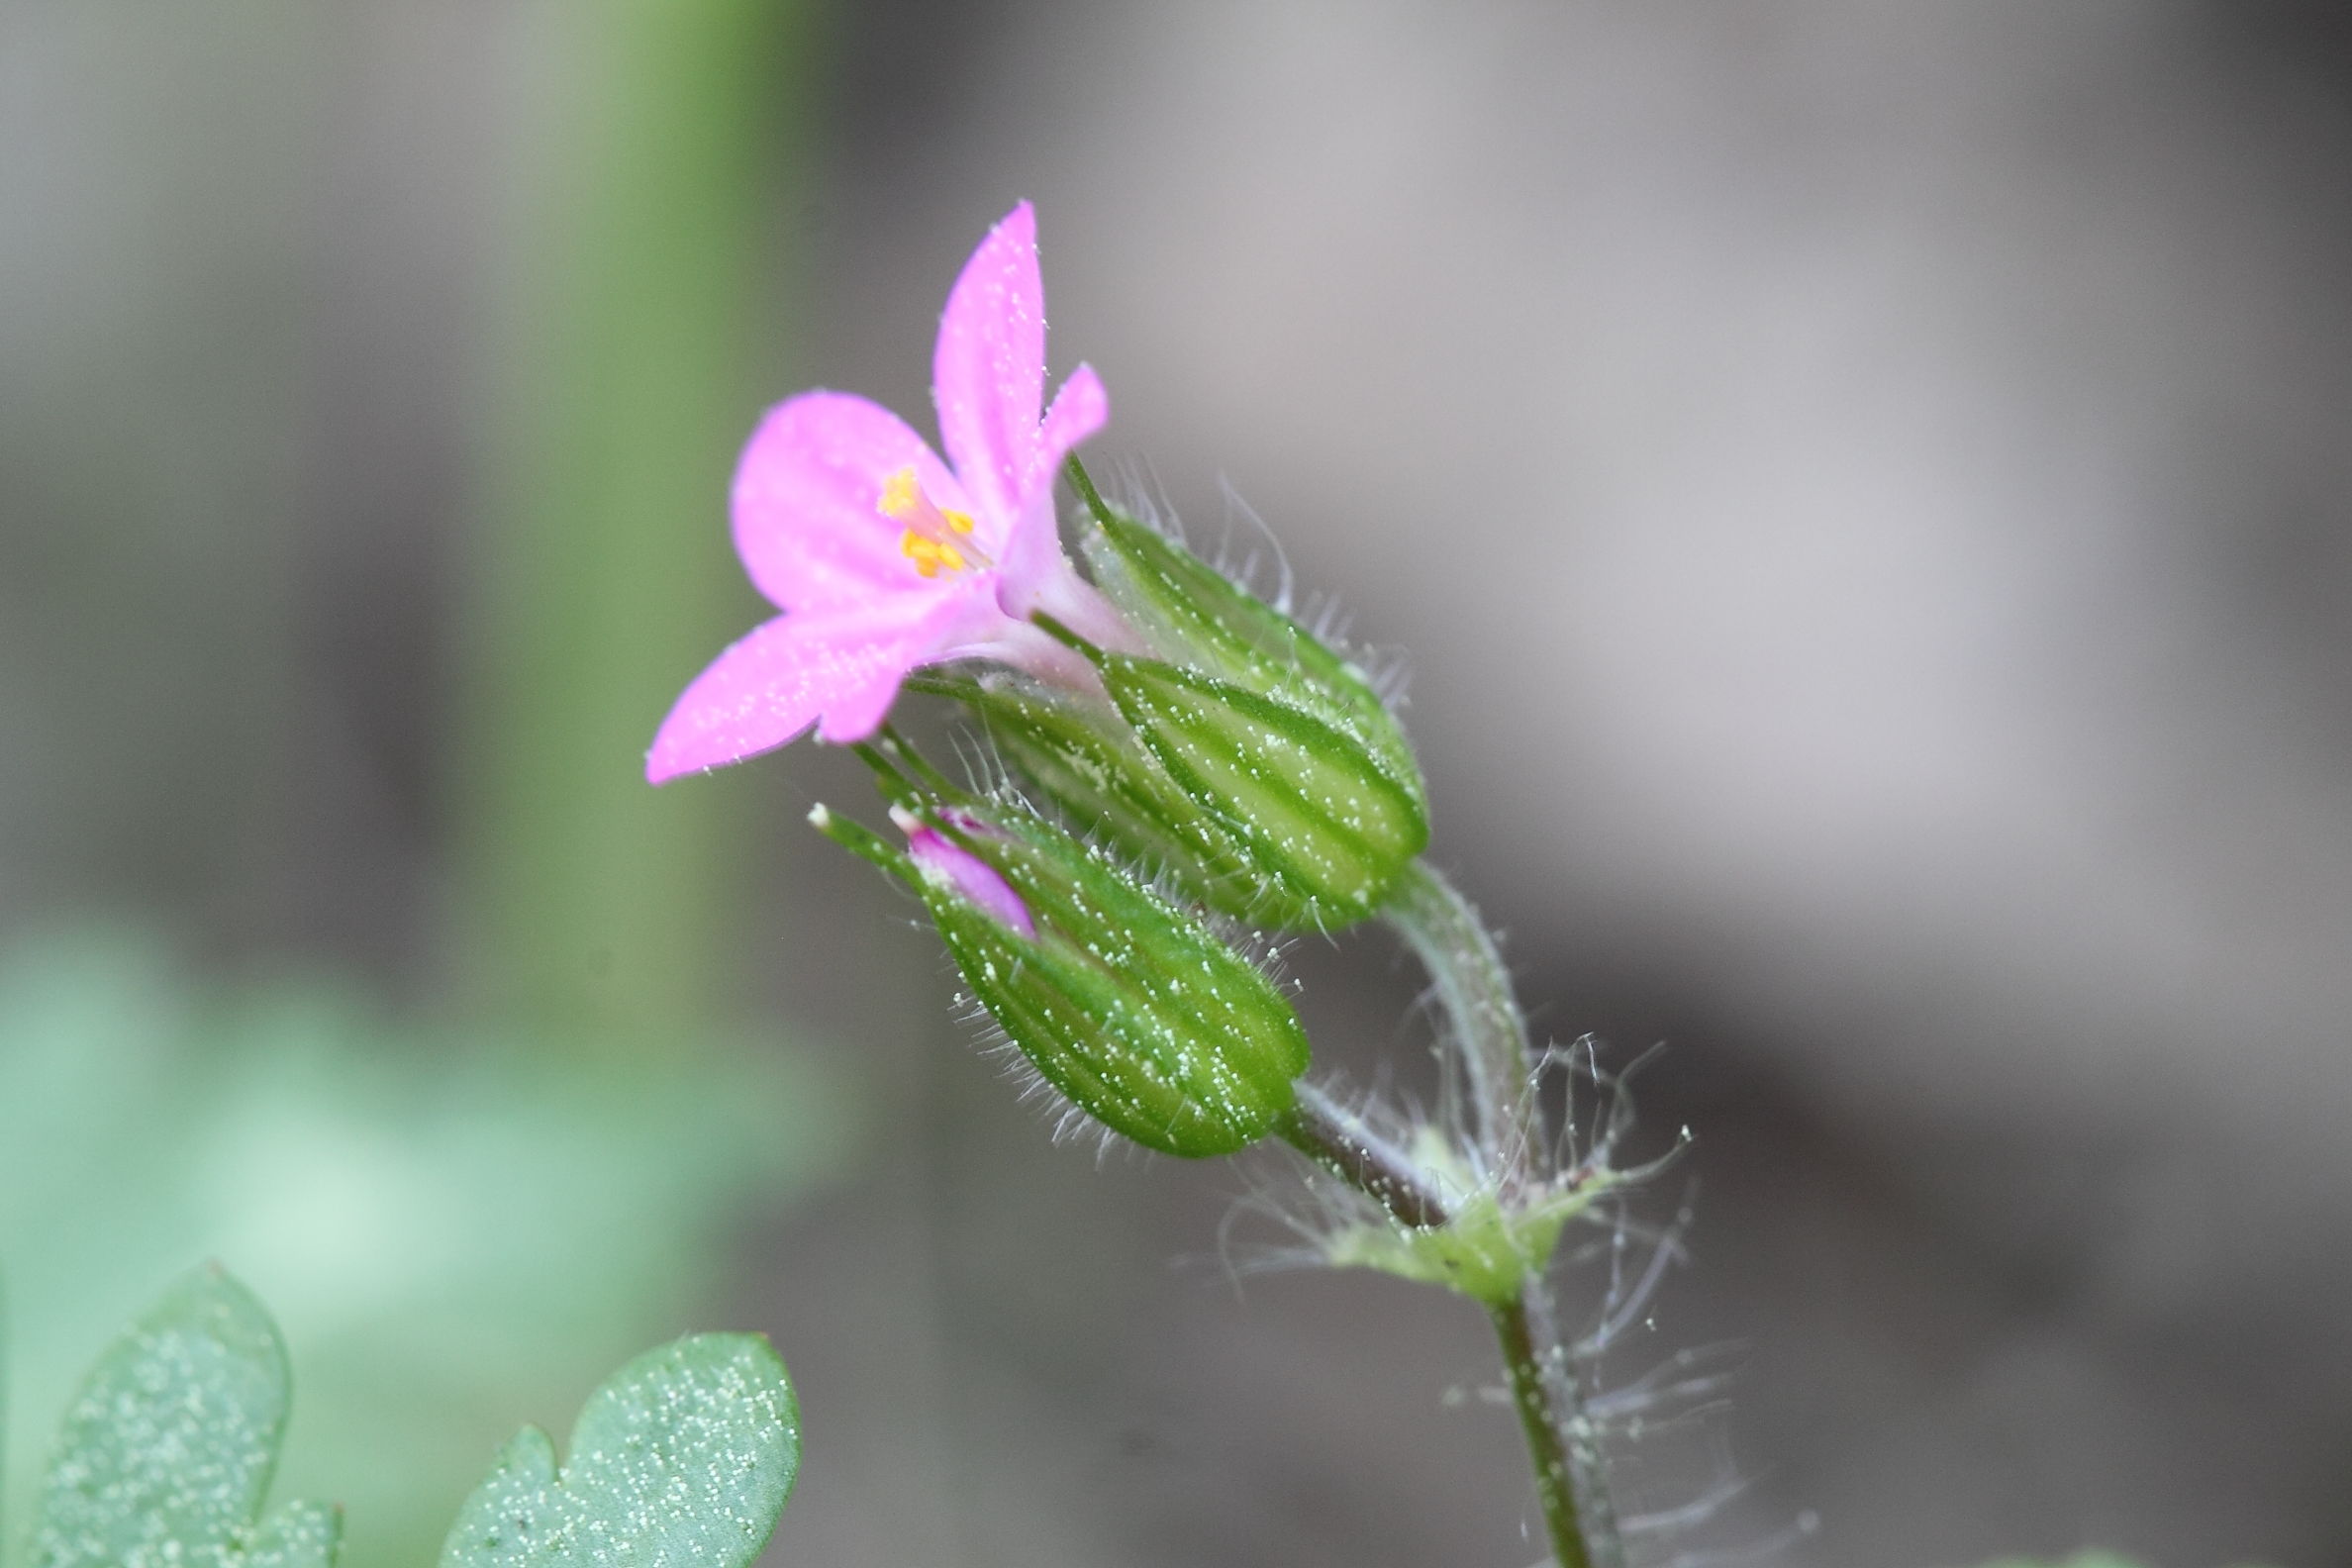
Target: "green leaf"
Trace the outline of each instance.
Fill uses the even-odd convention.
[[[858,1106],[810,1054],[746,1032],[648,1055],[640,1070],[580,1061],[568,1036],[394,1022],[348,985],[315,974],[228,992],[198,987],[146,935],[85,930],[0,944],[0,1272],[5,1272],[9,1382],[6,1568],[20,1568],[55,1421],[108,1339],[196,1258],[223,1257],[286,1326],[298,1397],[272,1495],[339,1501],[352,1522],[337,1558],[346,1568],[412,1568],[435,1561],[453,1514],[498,1446],[529,1414],[575,1411],[606,1372],[707,1316],[744,1216],[792,1201],[861,1136]]]
[[[263,1523],[243,1559],[244,1568],[334,1568],[342,1536],[342,1511],[310,1503],[296,1502],[280,1506]]]
[[[526,1565],[624,1565],[635,1568],[739,1568],[762,1550],[790,1494],[800,1455],[798,1411],[784,1365],[762,1337],[743,1334],[704,1334],[684,1338],[636,1358],[591,1396],[572,1431],[569,1462],[560,1466],[546,1433],[528,1426],[504,1447],[491,1473],[462,1508],[441,1552],[441,1568],[522,1568]]]
[[[211,1568],[265,1563],[272,1568],[324,1568],[333,1561],[337,1527],[328,1510],[290,1509],[257,1534],[253,1529],[285,1427],[291,1388],[286,1353],[273,1322],[248,1291],[212,1264],[179,1281],[104,1352],[69,1408],[42,1490],[33,1540],[34,1568]]]

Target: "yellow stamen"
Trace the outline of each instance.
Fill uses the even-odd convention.
[[[968,536],[974,531],[975,521],[966,513],[936,507],[923,489],[912,464],[886,477],[877,509],[884,516],[907,525],[901,539],[901,552],[914,563],[921,576],[933,579],[940,570],[959,571],[973,564],[990,565],[988,558],[977,549],[965,550],[949,540],[949,536]]]
[[[902,553],[914,562],[920,575],[928,579],[935,577],[941,568],[952,571],[961,570],[967,563],[963,554],[954,545],[923,536],[910,529],[903,534],[901,544]]]
[[[924,497],[913,466],[909,464],[886,478],[878,508],[886,516],[903,521],[918,516],[924,505]]]

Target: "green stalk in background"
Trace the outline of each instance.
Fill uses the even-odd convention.
[[[616,1043],[685,1039],[732,1012],[738,996],[730,956],[743,901],[744,779],[656,793],[642,783],[641,754],[668,702],[751,608],[726,531],[727,475],[768,388],[782,384],[773,301],[789,269],[775,222],[802,170],[812,77],[810,0],[564,0],[538,14],[540,101],[512,202],[517,251],[501,304],[481,548],[471,565],[479,586],[465,690],[470,730],[457,805],[465,893],[466,961],[480,998],[514,1021]]]

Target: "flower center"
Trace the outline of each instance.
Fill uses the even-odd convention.
[[[924,491],[911,464],[889,475],[884,484],[877,511],[904,526],[900,548],[924,579],[935,578],[942,569],[953,573],[973,566],[986,567],[994,564],[969,539],[975,522],[967,513],[937,508]]]

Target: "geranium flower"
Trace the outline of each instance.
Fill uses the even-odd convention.
[[[860,740],[877,731],[907,674],[919,666],[961,658],[994,658],[1058,684],[1084,688],[1094,680],[1085,662],[1029,622],[1040,610],[1108,646],[1135,645],[1116,611],[1074,571],[1058,542],[1052,489],[1064,456],[1107,422],[1107,395],[1092,369],[1081,364],[1044,408],[1044,319],[1031,207],[1024,201],[989,232],[959,273],[943,310],[934,354],[932,386],[945,461],[897,416],[861,396],[808,391],[769,411],[739,459],[732,494],[733,539],[752,583],[784,612],[727,648],[682,694],[655,735],[645,769],[651,783],[734,762],[784,744],[812,728],[828,742]]]

